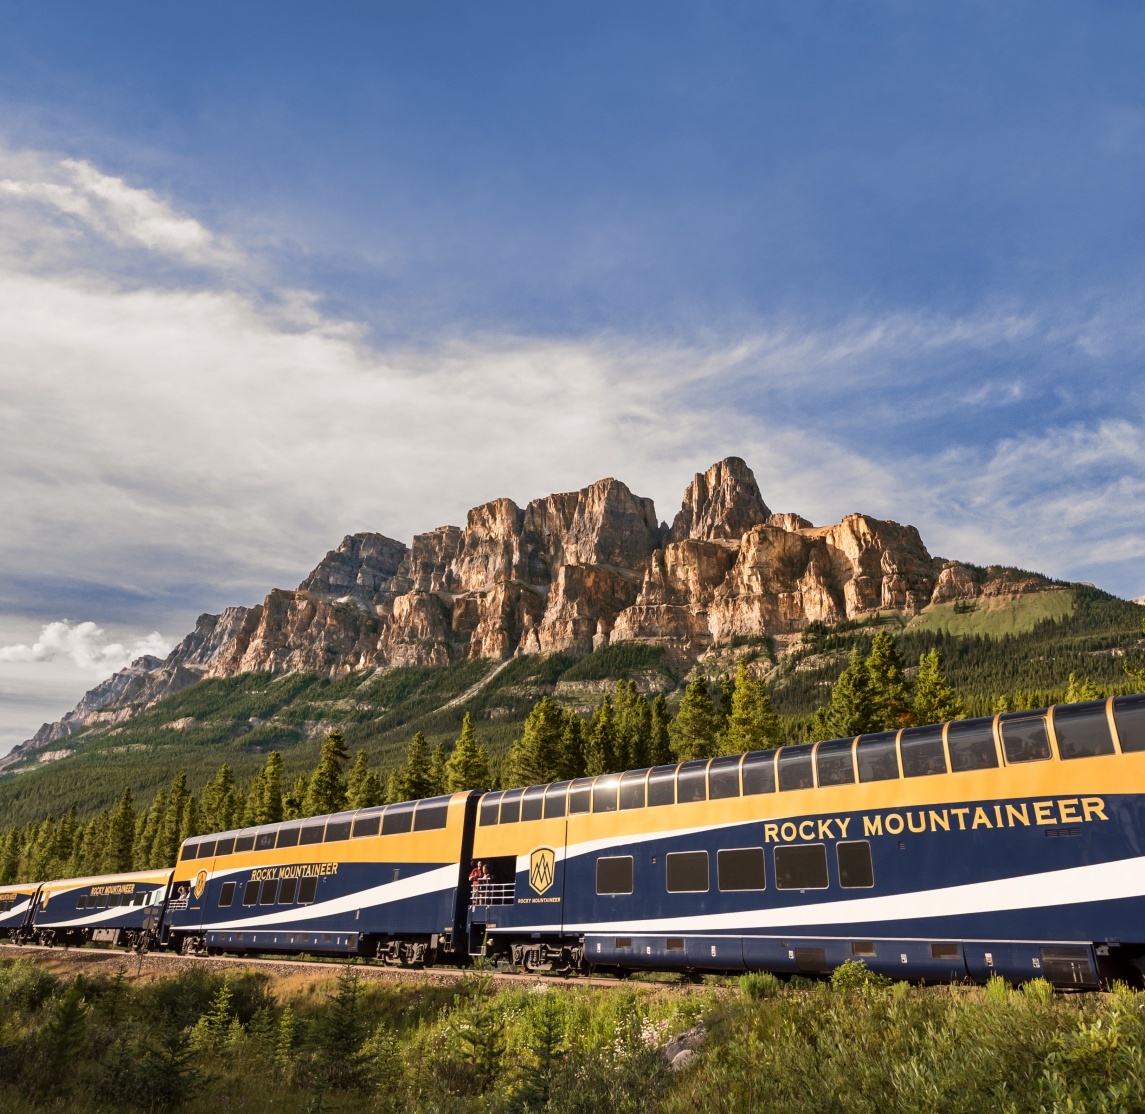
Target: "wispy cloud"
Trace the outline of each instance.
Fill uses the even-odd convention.
[[[48,663],[64,658],[79,668],[100,676],[122,669],[139,657],[146,655],[165,657],[173,645],[156,631],[128,645],[108,640],[105,630],[90,621],[78,623],[66,620],[45,624],[36,640],[31,644],[18,643],[0,647],[0,662],[17,663],[39,662]]]

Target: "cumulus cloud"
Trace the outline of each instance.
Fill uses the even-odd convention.
[[[108,640],[104,629],[89,621],[77,623],[65,619],[44,624],[35,643],[0,646],[0,662],[17,663],[39,662],[50,663],[64,658],[79,668],[101,676],[124,668],[139,657],[150,655],[163,658],[173,646],[156,631],[136,640],[130,646]]]

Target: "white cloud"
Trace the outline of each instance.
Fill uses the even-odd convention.
[[[130,646],[108,640],[105,630],[90,621],[77,623],[66,619],[44,624],[38,637],[32,644],[18,643],[0,647],[0,662],[17,663],[40,662],[49,663],[65,658],[79,668],[101,676],[122,669],[141,656],[150,655],[163,658],[173,646],[156,631],[135,640]]]

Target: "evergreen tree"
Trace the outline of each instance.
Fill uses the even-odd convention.
[[[920,655],[918,673],[916,678],[912,720],[917,724],[932,724],[965,717],[966,712],[962,702],[947,683],[942,655],[937,648]]]
[[[670,731],[671,718],[667,706],[667,702],[663,693],[658,693],[651,704],[649,764],[653,766],[665,765],[671,763],[674,757],[671,750]]]
[[[111,811],[102,858],[102,872],[107,873],[119,873],[131,870],[133,863],[133,846],[135,831],[135,813],[130,788],[125,788],[115,808]]]
[[[1100,688],[1087,679],[1080,682],[1072,671],[1069,675],[1069,681],[1064,703],[1071,703],[1083,702],[1100,699],[1103,694]]]
[[[753,676],[742,659],[738,664],[730,700],[730,708],[721,742],[724,753],[732,754],[776,747],[780,741],[780,727],[778,718],[772,708],[770,697],[762,679]]]
[[[431,782],[430,757],[428,743],[424,734],[419,730],[413,737],[407,747],[406,760],[404,767],[397,771],[394,779],[393,792],[398,794],[390,800],[405,801],[419,799],[433,795],[433,787]]]
[[[167,808],[167,796],[165,790],[161,787],[157,792],[151,804],[145,811],[141,818],[140,835],[134,850],[134,869],[141,870],[148,869],[151,865],[153,852]]]
[[[167,807],[152,852],[150,867],[155,868],[174,866],[185,821],[185,813],[189,798],[186,773],[180,772],[173,781],[168,798]]]
[[[550,697],[546,696],[535,704],[524,724],[522,736],[511,745],[503,778],[509,787],[542,784],[557,779],[561,766],[561,743],[564,726],[564,713]]]
[[[560,760],[558,770],[558,780],[567,780],[585,776],[586,764],[586,749],[585,728],[583,722],[575,713],[570,712],[565,715],[560,742]]]
[[[355,761],[349,773],[347,781],[347,809],[357,809],[371,807],[384,803],[385,789],[378,775],[369,768],[365,751],[360,749],[356,753]]]
[[[486,789],[492,785],[488,752],[483,744],[479,745],[474,734],[470,714],[466,713],[463,722],[461,732],[446,766],[446,792],[457,792],[474,789]]]
[[[180,844],[188,838],[201,834],[201,825],[197,800],[194,795],[189,795],[186,803],[180,828],[179,839]]]
[[[0,848],[0,885],[11,885],[17,881],[22,845],[20,829],[14,828],[7,833]]]
[[[342,764],[349,758],[342,733],[333,729],[326,736],[318,763],[309,779],[302,812],[306,817],[338,812],[346,806],[346,784],[342,772]]]
[[[850,662],[833,687],[828,705],[817,710],[813,722],[813,730],[819,739],[844,738],[881,729],[881,724],[874,708],[870,690],[870,675],[860,650],[857,645],[852,651]]]
[[[284,819],[298,819],[306,815],[304,809],[309,787],[309,779],[305,773],[299,774],[288,792],[284,795],[283,800]]]
[[[234,777],[229,764],[224,762],[214,777],[204,788],[201,795],[200,808],[202,824],[206,831],[217,832],[229,830],[239,826],[242,822],[243,804],[241,797],[237,790]]]
[[[253,780],[248,793],[244,818],[244,826],[252,826],[280,822],[284,817],[282,782],[282,759],[278,751],[271,751],[266,762],[260,769]]]
[[[429,771],[429,780],[432,786],[431,795],[439,795],[445,793],[446,777],[446,769],[448,754],[444,741],[439,740],[432,752]]]
[[[593,715],[589,725],[587,743],[585,750],[585,776],[594,776],[615,771],[617,767],[615,719],[610,698],[606,693]]]
[[[726,671],[722,674],[720,684],[719,704],[716,710],[717,720],[717,729],[720,733],[726,730],[728,720],[731,714],[734,700],[735,687],[738,682],[738,669],[737,678],[733,678]]]
[[[894,638],[887,631],[880,631],[874,638],[867,662],[871,700],[874,718],[881,730],[890,730],[908,726],[911,721],[911,700],[905,676],[905,667]]]
[[[706,680],[703,675],[698,675],[687,687],[678,707],[677,714],[670,727],[672,747],[679,760],[713,757],[717,750],[717,717],[709,694]]]
[[[635,682],[623,680],[617,683],[615,712],[617,731],[617,766],[622,769],[636,769],[648,766],[651,747],[651,714],[646,698],[637,692]]]

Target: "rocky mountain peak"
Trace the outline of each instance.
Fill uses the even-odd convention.
[[[685,493],[681,509],[675,517],[668,540],[675,542],[690,538],[708,541],[726,540],[737,541],[753,527],[765,523],[771,514],[762,497],[752,471],[740,457],[729,457],[711,466],[704,474],[697,473]]]
[[[346,536],[337,549],[331,550],[299,586],[298,590],[333,598],[352,598],[369,605],[375,605],[381,597],[397,594],[397,578],[409,549],[405,544],[377,533],[360,533]]]

